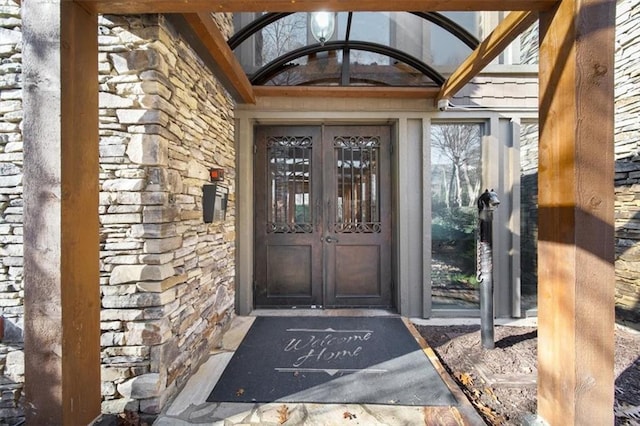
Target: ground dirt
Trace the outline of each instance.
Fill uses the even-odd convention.
[[[536,409],[537,343],[537,329],[528,327],[495,326],[495,348],[490,350],[482,348],[479,326],[415,326],[434,350],[445,367],[465,393],[476,409],[490,425],[527,425],[535,418]],[[615,367],[615,395],[614,412],[616,416],[616,426],[631,425],[640,426],[640,333],[634,330],[616,327]]]

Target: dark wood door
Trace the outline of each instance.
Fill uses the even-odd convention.
[[[322,304],[322,264],[317,260],[322,258],[323,247],[320,208],[322,185],[320,172],[322,156],[320,127],[257,127],[255,136],[256,152],[254,177],[255,205],[255,287],[254,291],[256,307],[283,306],[318,306]]]
[[[326,281],[325,306],[386,307],[391,306],[391,243],[390,150],[390,128],[386,126],[327,126],[323,138],[324,143],[323,158],[326,227],[324,252]]]
[[[256,152],[254,178],[255,198],[255,307],[295,306],[338,307],[391,307],[391,269],[390,128],[386,126],[261,126],[256,128]]]

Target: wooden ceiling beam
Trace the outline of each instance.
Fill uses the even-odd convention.
[[[496,11],[537,11],[548,10],[558,3],[558,0],[396,0],[392,1],[384,0],[137,0],[133,1],[115,0],[76,0],[83,4],[83,7],[98,13],[127,14],[152,13],[185,13],[218,12],[293,12],[325,10],[342,11]]]
[[[209,13],[190,13],[182,15],[186,22],[197,36],[208,51],[219,68],[221,75],[219,76],[223,84],[236,100],[243,103],[255,104],[255,98],[252,86],[247,77],[245,72],[232,51],[229,47],[224,37]]]
[[[506,49],[510,43],[514,41],[516,37],[531,26],[538,19],[538,13],[531,11],[513,12],[506,16],[498,25],[490,35],[484,40],[480,44],[452,74],[445,82],[436,98],[436,102],[443,99],[449,99],[465,85],[481,72],[486,66]]]
[[[389,87],[355,86],[253,86],[254,94],[258,97],[330,97],[353,98],[393,98],[416,99],[434,99],[440,89],[436,87]]]

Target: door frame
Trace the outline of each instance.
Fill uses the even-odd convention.
[[[430,269],[422,266],[430,255],[426,248],[430,246],[430,220],[423,212],[428,210],[428,197],[422,202],[422,194],[413,196],[412,186],[428,189],[423,183],[428,178],[423,170],[424,158],[430,154],[424,141],[428,141],[431,121],[465,120],[472,121],[486,121],[489,125],[489,135],[500,147],[499,163],[504,167],[492,169],[492,177],[498,181],[506,194],[514,194],[519,184],[519,171],[517,162],[509,166],[508,159],[517,157],[517,130],[520,120],[535,120],[537,116],[527,110],[515,109],[439,112],[429,100],[386,99],[373,102],[369,99],[297,98],[259,99],[258,105],[239,105],[235,112],[236,163],[235,193],[237,209],[236,214],[236,313],[248,316],[253,310],[254,246],[253,233],[253,129],[255,125],[382,124],[392,125],[392,145],[394,149],[391,166],[392,170],[393,237],[392,252],[392,274],[395,285],[393,292],[396,309],[401,315],[416,318],[455,316],[470,316],[465,312],[431,311],[426,289],[430,284]],[[500,276],[496,278],[500,300],[495,304],[497,317],[510,317],[516,315],[519,308],[519,254],[516,240],[519,233],[519,220],[512,220],[506,208],[498,210],[495,222],[501,221],[499,227],[494,226],[505,249],[493,254]],[[519,199],[514,199],[513,212],[519,211]]]

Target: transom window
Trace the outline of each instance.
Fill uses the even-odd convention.
[[[299,85],[354,86],[441,86],[447,75],[460,65],[478,44],[479,40],[491,32],[501,19],[503,12],[337,12],[331,14],[335,22],[335,30],[329,38],[320,43],[311,35],[310,13],[240,13],[234,15],[235,34],[228,40],[253,85],[294,86]],[[520,55],[504,54],[496,61],[506,64],[518,64]],[[518,48],[518,43],[513,43],[512,49]]]

